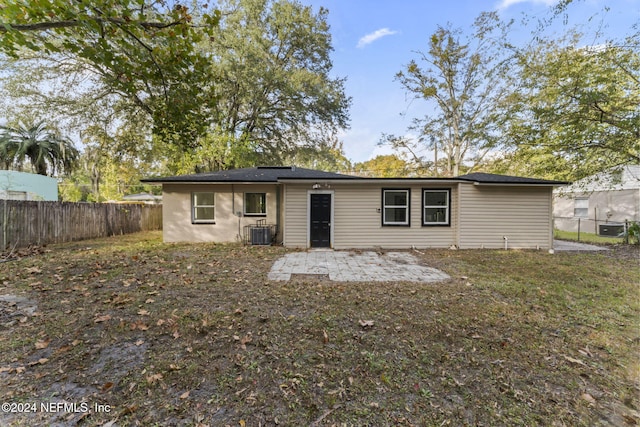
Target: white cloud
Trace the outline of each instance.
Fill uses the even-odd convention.
[[[547,6],[551,6],[559,2],[559,0],[501,0],[497,7],[498,10],[503,10],[508,8],[513,5],[520,3],[542,4]]]
[[[371,43],[383,37],[396,34],[399,32],[392,30],[388,28],[377,29],[375,32],[366,35],[360,38],[357,45],[357,48],[362,48]]]

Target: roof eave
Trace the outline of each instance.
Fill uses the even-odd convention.
[[[140,180],[144,183],[157,184],[204,184],[208,185],[213,184],[270,184],[279,184],[279,182],[274,180],[266,181],[256,181],[236,180],[214,181],[202,181],[184,180],[186,181],[178,180]]]
[[[523,186],[546,187],[556,187],[565,186],[571,183],[561,182],[535,183],[513,182],[492,182],[470,181],[465,182],[478,186]]]

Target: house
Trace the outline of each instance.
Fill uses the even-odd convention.
[[[450,248],[552,248],[552,189],[565,182],[477,173],[451,178],[367,178],[293,167],[257,167],[216,172],[147,179],[142,182],[163,184],[163,234],[165,242],[196,241],[267,243],[271,240],[293,248],[328,247],[338,249],[363,248]]]
[[[8,170],[0,170],[0,199],[17,200],[31,200],[54,201],[58,201],[58,184],[55,178],[37,174]]]
[[[133,203],[154,204],[158,204],[162,203],[162,197],[158,196],[148,193],[135,193],[137,194],[126,195],[122,197],[122,202],[127,203]]]
[[[624,231],[624,221],[640,221],[640,165],[627,165],[617,171],[608,171],[577,181],[572,185],[554,190],[554,211],[555,227],[560,230],[569,231],[580,231],[599,234],[616,235]]]

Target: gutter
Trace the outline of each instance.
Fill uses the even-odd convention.
[[[465,183],[473,184],[475,186],[503,186],[517,187],[521,186],[532,187],[557,187],[564,186],[570,184],[569,182],[561,182],[539,183],[526,183],[506,182],[502,183],[496,182],[490,182],[468,181],[464,182]]]
[[[335,184],[401,184],[405,185],[413,183],[424,184],[453,184],[460,183],[461,180],[449,178],[345,178],[341,179],[305,178],[285,178],[277,180],[279,183],[288,184],[306,184],[318,182],[318,183]]]

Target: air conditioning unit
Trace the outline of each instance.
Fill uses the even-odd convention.
[[[604,236],[612,236],[616,237],[623,236],[625,232],[625,228],[624,224],[599,224],[599,235]]]
[[[271,227],[253,227],[250,229],[251,243],[253,245],[270,245],[272,238]]]

